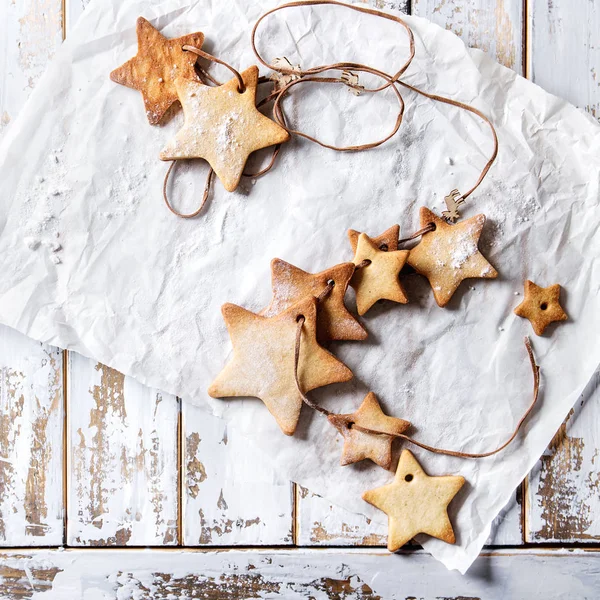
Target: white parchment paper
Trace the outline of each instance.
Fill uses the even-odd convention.
[[[382,521],[387,517],[362,501],[361,491],[389,482],[393,475],[369,463],[339,468],[340,438],[322,417],[305,409],[296,436],[284,437],[258,400],[210,400],[205,390],[229,358],[231,347],[219,308],[226,301],[259,311],[270,299],[269,259],[277,256],[314,273],[353,257],[345,232],[351,227],[375,235],[398,221],[406,235],[418,228],[418,207],[425,205],[441,211],[443,196],[455,187],[466,190],[475,180],[491,148],[488,131],[472,116],[407,92],[405,121],[399,134],[384,146],[368,152],[341,155],[296,139],[285,147],[273,172],[255,182],[245,180],[236,193],[226,193],[217,181],[205,214],[188,222],[167,213],[160,192],[166,167],[156,156],[183,121],[178,113],[163,127],[148,126],[139,94],[109,81],[109,72],[136,53],[135,20],[142,14],[170,37],[201,29],[206,35],[206,48],[241,69],[255,63],[248,39],[253,22],[273,3],[269,0],[94,0],[3,140],[0,152],[0,321],[37,339],[82,353],[219,414],[269,452],[280,473],[340,505]],[[475,105],[494,119],[500,139],[499,158],[482,187],[470,198],[464,216],[484,212],[488,217],[480,247],[501,275],[495,280],[463,282],[447,309],[438,308],[426,281],[415,275],[406,279],[410,305],[379,304],[362,320],[371,335],[365,343],[336,343],[329,348],[355,372],[354,382],[317,391],[313,396],[332,410],[352,412],[372,389],[388,413],[412,421],[414,436],[426,443],[473,452],[485,451],[503,442],[531,400],[532,377],[522,339],[532,331],[528,322],[513,315],[527,277],[543,285],[563,284],[563,303],[571,319],[533,341],[543,380],[542,402],[515,442],[503,453],[478,462],[414,452],[430,474],[461,473],[468,482],[450,507],[458,543],[454,546],[424,537],[423,546],[450,568],[465,571],[480,551],[493,520],[544,449],[600,362],[598,335],[600,128],[588,117],[477,51],[468,50],[456,36],[420,18],[406,17],[416,37],[416,59],[404,78],[413,85]],[[284,56],[305,67],[345,60],[365,62],[391,72],[407,55],[407,37],[399,26],[340,8],[298,8],[272,20],[258,41],[267,59]],[[392,93],[356,97],[345,88],[302,86],[285,103],[292,124],[338,145],[380,138],[394,123],[396,107]],[[178,174],[176,193],[182,209],[191,209],[201,196],[205,173],[202,166]]]

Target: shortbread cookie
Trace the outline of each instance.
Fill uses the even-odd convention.
[[[329,384],[349,381],[353,372],[316,342],[317,303],[315,297],[309,297],[273,318],[258,315],[232,304],[225,304],[221,309],[233,346],[233,357],[207,390],[212,398],[233,397],[256,397],[262,400],[286,435],[293,435],[298,422],[303,401],[296,384],[294,371],[296,338],[299,316],[305,316],[301,339],[298,378],[302,391],[306,392]]]
[[[110,77],[115,82],[140,91],[143,97],[148,121],[153,125],[158,124],[172,104],[179,100],[174,81],[179,77],[196,78],[195,67],[197,56],[182,49],[185,44],[200,48],[204,40],[204,33],[198,32],[173,39],[167,39],[144,18],[139,16],[137,22],[138,54],[118,68],[111,72]]]
[[[286,142],[289,138],[288,132],[276,123],[259,112],[256,106],[256,93],[258,78],[258,68],[253,66],[241,73],[246,88],[244,92],[240,92],[238,79],[234,78],[221,86],[215,87],[206,86],[200,82],[181,78],[176,81],[177,91],[184,110],[185,122],[183,127],[160,153],[161,160],[169,160],[203,158],[209,163],[227,191],[233,191],[237,188],[249,155],[256,150]]]
[[[381,250],[378,245],[362,232],[359,236],[353,263],[358,266],[368,261],[368,265],[358,268],[349,283],[355,289],[358,314],[363,316],[378,300],[383,299],[401,303],[407,303],[408,299],[399,280],[399,274],[409,256],[409,252],[405,250]]]
[[[514,309],[514,313],[529,320],[536,334],[540,337],[548,325],[553,322],[567,320],[568,316],[560,305],[560,293],[561,287],[558,283],[545,288],[540,287],[528,279],[525,283],[525,296],[523,302]]]
[[[420,225],[423,229],[433,222],[435,230],[424,234],[418,244],[411,249],[407,262],[415,271],[428,279],[432,288],[436,302],[441,307],[445,307],[462,281],[468,278],[496,278],[498,273],[479,251],[478,243],[485,221],[485,215],[480,214],[454,225],[448,223],[436,215],[429,208],[422,207],[420,211]]]
[[[381,234],[379,236],[370,238],[374,245],[381,250],[390,251],[394,251],[398,249],[398,245],[400,230],[400,226],[396,224],[389,228]],[[347,232],[353,253],[356,253],[359,237],[361,232],[351,229]]]
[[[374,393],[370,392],[365,398],[358,410],[351,414],[333,414],[328,416],[329,420],[344,437],[344,444],[340,464],[344,466],[358,462],[365,459],[369,459],[385,469],[390,469],[392,461],[392,446],[395,436],[400,435],[410,427],[410,423],[404,420],[388,416],[384,414]],[[355,425],[381,433],[370,433],[357,429]]]
[[[316,274],[308,273],[282,260],[275,258],[271,263],[273,297],[270,305],[262,314],[266,316],[272,316],[281,312],[297,302],[309,296],[319,297],[331,282],[333,286],[330,293],[319,304],[317,314],[317,338],[324,341],[329,340],[364,340],[368,334],[347,309],[344,303],[344,299],[348,285],[355,268],[353,263],[343,263]]]
[[[394,553],[420,532],[442,540],[450,544],[455,544],[455,535],[447,511],[448,505],[466,481],[462,476],[428,476],[410,451],[404,450],[401,455],[393,483],[363,493],[363,499],[388,515],[388,549]]]

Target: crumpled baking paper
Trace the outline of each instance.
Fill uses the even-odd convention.
[[[216,413],[269,453],[280,473],[339,505],[381,521],[387,517],[360,499],[364,490],[390,482],[393,475],[369,463],[340,468],[341,439],[324,418],[305,407],[295,437],[283,436],[259,400],[211,400],[206,388],[229,358],[231,347],[219,307],[229,301],[259,312],[270,300],[269,261],[277,256],[313,273],[353,257],[346,233],[348,227],[376,235],[398,221],[405,235],[417,230],[420,205],[442,211],[444,194],[473,185],[492,147],[488,128],[471,115],[405,91],[405,119],[399,134],[378,149],[357,153],[336,153],[296,138],[284,147],[275,168],[262,179],[244,181],[236,193],[226,193],[217,181],[203,216],[186,222],[170,214],[162,203],[161,186],[167,166],[156,157],[182,123],[180,112],[161,128],[148,126],[139,93],[109,81],[109,72],[136,53],[135,21],[142,14],[170,37],[201,29],[206,34],[206,49],[241,69],[256,63],[249,44],[252,24],[274,2],[251,0],[93,0],[4,139],[0,149],[0,321],[36,339],[79,352]],[[456,36],[420,18],[405,17],[415,34],[416,58],[403,79],[411,84],[476,106],[494,120],[501,149],[489,176],[464,207],[464,216],[488,215],[480,247],[500,274],[497,280],[471,280],[462,284],[447,309],[437,308],[427,282],[416,275],[405,278],[410,305],[379,304],[362,319],[369,332],[368,341],[332,343],[330,349],[356,373],[353,382],[318,390],[312,398],[339,412],[352,412],[370,389],[376,393],[387,413],[413,422],[413,436],[429,444],[471,452],[487,451],[506,439],[531,400],[532,376],[523,341],[531,325],[513,314],[527,277],[544,286],[559,282],[563,287],[562,301],[570,318],[532,341],[544,382],[539,406],[509,449],[480,461],[438,456],[416,449],[415,453],[429,474],[462,474],[468,481],[450,507],[458,542],[453,546],[421,535],[423,546],[448,567],[466,571],[488,536],[491,522],[536,461],[600,362],[598,338],[600,127],[588,117],[475,50],[468,50]],[[268,60],[283,56],[304,67],[354,59],[392,72],[407,57],[407,36],[399,25],[337,7],[296,8],[271,19],[259,35],[259,46]],[[331,143],[344,145],[377,139],[392,128],[398,106],[393,93],[353,95],[347,87],[308,85],[295,88],[284,104],[291,124]],[[201,198],[206,170],[200,162],[178,170],[172,198],[182,210],[190,210]],[[231,75],[219,67],[210,69],[224,81]]]

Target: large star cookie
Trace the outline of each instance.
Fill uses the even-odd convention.
[[[337,428],[344,438],[344,444],[340,464],[344,466],[358,462],[365,459],[369,459],[385,469],[389,469],[392,461],[392,446],[395,436],[400,435],[410,427],[410,423],[404,420],[388,416],[384,414],[374,393],[370,392],[364,399],[360,407],[353,414],[333,414],[328,417],[329,421]],[[356,428],[356,425],[381,433],[369,433]]]
[[[462,281],[468,278],[496,278],[498,273],[478,250],[478,243],[485,221],[485,215],[480,214],[455,225],[449,224],[427,208],[422,207],[420,211],[420,226],[423,228],[432,223],[436,226],[435,230],[424,234],[419,244],[412,248],[407,263],[417,271],[428,279],[432,288],[436,302],[441,308],[447,304]]]
[[[399,280],[399,274],[409,255],[409,251],[403,250],[382,250],[379,243],[374,241],[364,233],[360,233],[356,247],[353,263],[358,266],[367,261],[368,265],[358,268],[349,283],[355,289],[358,314],[363,316],[378,300],[383,299],[401,303],[407,303],[408,299]],[[353,236],[349,233],[351,240]]]
[[[303,401],[296,384],[294,371],[296,337],[299,317],[304,315],[298,370],[298,379],[303,393],[332,383],[345,382],[352,378],[352,371],[316,342],[317,303],[315,297],[309,297],[276,316],[270,318],[255,314],[233,304],[225,304],[221,309],[233,346],[233,357],[210,386],[208,392],[211,397],[256,397],[262,400],[286,435],[293,435],[298,422]]]
[[[266,147],[283,143],[289,139],[288,132],[256,109],[256,91],[258,79],[258,67],[252,66],[241,74],[246,87],[244,93],[240,92],[238,79],[234,78],[221,86],[213,87],[204,85],[200,82],[181,78],[176,81],[176,88],[183,107],[185,122],[183,127],[167,145],[160,154],[161,160],[171,160],[201,158],[207,161],[221,181],[227,191],[234,191],[238,185],[248,158],[252,152]]]
[[[179,99],[174,81],[179,77],[196,78],[194,67],[197,60],[197,56],[182,49],[183,45],[191,45],[200,48],[204,40],[204,33],[198,32],[173,39],[167,39],[144,18],[139,16],[137,23],[138,54],[118,68],[111,72],[110,77],[115,82],[140,91],[143,97],[148,121],[153,125],[158,124],[172,104]]]
[[[295,303],[309,296],[318,297],[327,287],[330,282],[333,286],[332,290],[322,301],[318,307],[317,320],[317,336],[319,340],[364,340],[368,334],[347,309],[344,303],[344,299],[349,281],[353,274],[355,268],[353,263],[343,263],[316,274],[308,273],[282,260],[275,258],[271,263],[273,297],[270,305],[262,314],[266,316],[273,316],[288,308]]]
[[[388,515],[388,550],[395,552],[419,533],[424,533],[451,544],[455,543],[455,535],[447,511],[448,505],[464,484],[465,480],[462,476],[447,476],[431,477],[427,475],[410,451],[403,450],[393,483],[363,493],[363,499]]]
[[[568,317],[560,304],[559,300],[561,287],[558,283],[545,288],[540,287],[528,279],[525,283],[525,296],[523,302],[514,309],[514,313],[519,316],[526,318],[530,321],[536,334],[540,337],[548,325],[553,322],[566,320]]]

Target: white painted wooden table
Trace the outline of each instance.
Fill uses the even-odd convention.
[[[295,484],[280,482],[257,454],[249,451],[243,439],[229,434],[225,423],[174,397],[144,387],[106,367],[79,356],[34,342],[7,328],[0,328],[0,546],[0,598],[245,598],[282,597],[297,598],[600,598],[600,474],[600,418],[598,378],[588,389],[497,523],[487,548],[466,577],[448,571],[425,554],[415,550],[392,556],[378,546],[385,545],[385,528],[342,510]],[[392,6],[428,18],[456,32],[470,45],[484,49],[510,68],[600,117],[600,0],[378,0],[373,4]],[[14,119],[57,47],[84,8],[85,0],[2,0],[0,7],[0,136]],[[149,550],[117,550],[121,547],[153,547]]]

